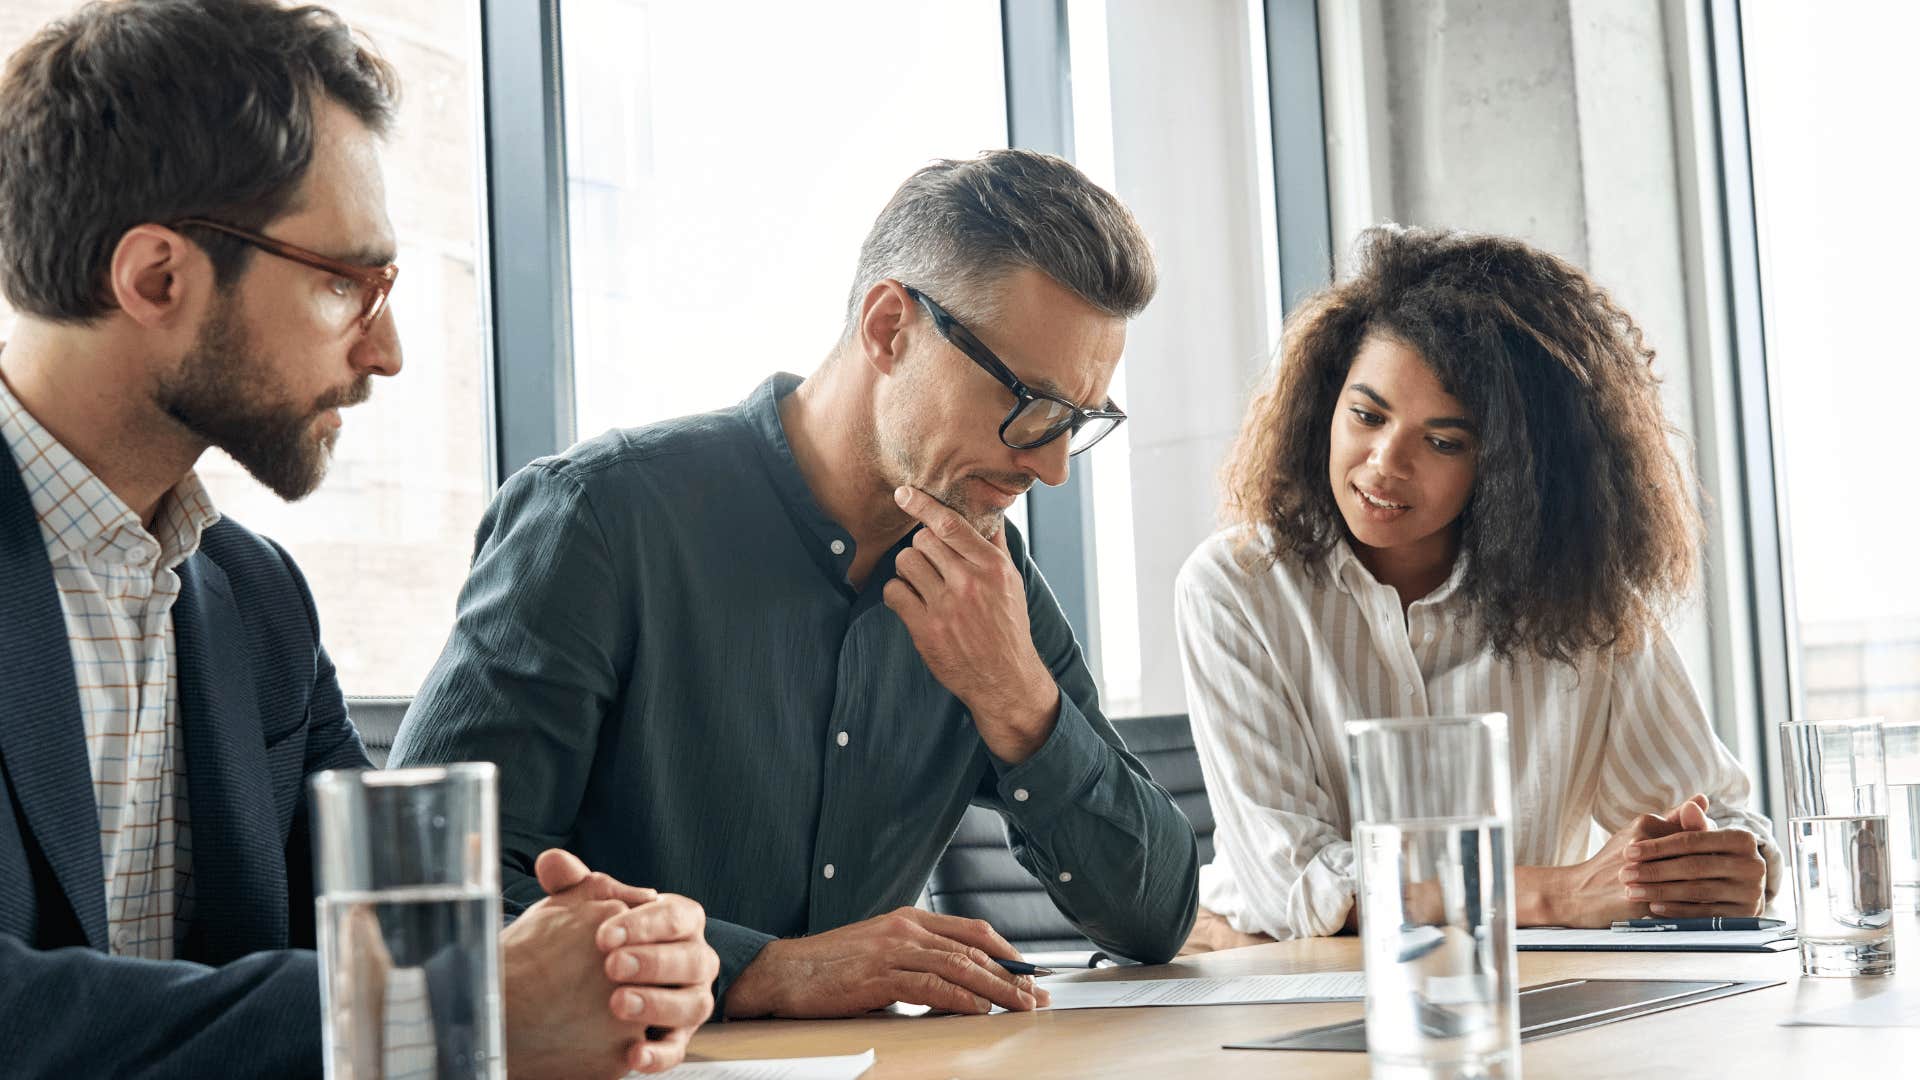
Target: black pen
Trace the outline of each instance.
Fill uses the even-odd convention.
[[[1665,919],[1635,919],[1614,921],[1611,930],[1626,932],[1657,931],[1755,931],[1779,928],[1785,925],[1784,920],[1752,917],[1700,917]]]
[[[1000,959],[996,958],[994,962],[1010,973],[1019,975],[1036,976],[1048,976],[1056,974],[1053,969],[1042,967],[1020,960]]]

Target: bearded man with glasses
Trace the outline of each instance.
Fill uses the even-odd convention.
[[[1017,857],[1079,928],[1107,951],[1153,963],[1173,957],[1196,915],[1197,857],[1193,829],[1101,715],[1093,679],[1063,614],[1005,512],[1033,483],[1065,483],[1071,455],[1090,447],[1125,418],[1108,396],[1130,319],[1152,299],[1156,276],[1148,243],[1126,208],[1062,159],[1012,149],[929,166],[910,176],[879,216],[864,244],[840,339],[811,378],[775,374],[738,407],[606,435],[530,465],[507,483],[485,517],[452,637],[397,735],[393,761],[408,764],[480,759],[500,761],[504,890],[532,896],[534,853],[563,841],[620,879],[653,882],[702,901],[721,966],[715,997],[724,1016],[849,1017],[899,1001],[964,1012],[1043,1007],[1047,994],[993,962],[1017,954],[992,926],[910,907],[970,802],[1002,813]]]
[[[288,552],[217,511],[194,470],[205,451],[218,446],[284,499],[301,499],[321,482],[346,409],[403,366],[388,295],[398,273],[378,154],[396,109],[396,74],[330,10],[261,0],[123,0],[86,6],[36,32],[0,73],[0,287],[19,318],[0,360],[0,1075],[20,1077],[321,1075],[322,1008],[306,778],[317,771],[370,767],[319,631],[315,602]],[[515,1077],[609,1077],[673,1067],[710,1009],[715,955],[701,937],[696,903],[613,881],[555,850],[500,935],[507,1066]],[[402,1060],[441,1076],[472,1066],[477,1029],[442,952],[408,970],[391,954],[355,966],[365,1025],[381,1035],[353,1046],[358,1066]],[[624,978],[611,969],[628,958],[647,971]],[[388,995],[413,974],[425,992]]]

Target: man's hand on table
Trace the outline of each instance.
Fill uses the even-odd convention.
[[[617,1077],[631,1070],[659,1073],[680,1063],[692,1032],[712,1012],[711,984],[718,971],[718,958],[704,940],[704,912],[691,900],[621,883],[605,874],[591,872],[572,854],[556,849],[541,853],[535,872],[549,896],[528,908],[501,936],[508,1068],[513,1077]],[[617,947],[612,943],[618,929],[628,935]]]
[[[1049,1005],[1051,997],[1028,977],[1007,973],[994,959],[1018,959],[1018,952],[985,922],[904,907],[887,914],[816,935],[770,942],[735,980],[723,1003],[725,1016],[736,1019],[753,1017],[820,1018],[856,1016],[902,1002],[954,1013],[984,1014],[996,1005],[1014,1012]]]

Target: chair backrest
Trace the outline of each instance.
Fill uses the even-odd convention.
[[[1022,953],[1085,950],[1094,948],[1056,908],[1042,886],[1012,857],[1003,822],[994,811],[970,806],[929,881],[928,898],[935,912],[986,919]],[[1212,859],[1214,822],[1186,714],[1118,719],[1113,722],[1129,750],[1147,766],[1154,780],[1167,789],[1195,829],[1202,865]]]
[[[405,696],[389,697],[356,697],[349,701],[349,716],[360,735],[369,757],[376,768],[385,768],[398,728],[412,700]]]

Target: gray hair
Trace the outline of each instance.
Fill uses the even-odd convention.
[[[997,289],[1008,273],[1025,267],[1039,270],[1104,313],[1130,319],[1149,304],[1158,281],[1151,245],[1131,213],[1116,198],[1060,157],[1024,150],[1002,148],[965,160],[938,160],[911,174],[882,210],[862,246],[857,273],[848,300],[844,341],[854,336],[865,295],[877,283],[890,278],[921,289],[964,321],[990,318],[997,306]]]

